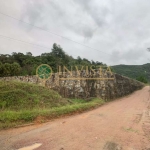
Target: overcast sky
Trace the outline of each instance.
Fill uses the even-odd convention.
[[[75,58],[78,56],[91,60],[103,62],[109,65],[124,64],[133,64],[135,65],[147,63],[149,62],[150,54],[147,50],[150,45],[150,0],[0,0],[0,12],[36,26],[40,27],[51,32],[47,32],[26,24],[0,14],[0,54],[10,54],[13,52],[20,52],[25,53],[30,51],[34,55],[39,55],[45,52],[51,52],[51,50],[53,43],[59,44],[67,54],[71,55]],[[1,37],[1,35],[47,47],[45,48]],[[50,33],[52,32],[88,46],[92,48],[86,47]]]

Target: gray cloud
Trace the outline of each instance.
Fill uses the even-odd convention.
[[[79,55],[95,61],[102,61],[110,65],[117,64],[140,64],[147,63],[150,53],[146,52],[147,47],[150,47],[150,28],[149,30],[150,22],[150,8],[149,10],[150,0],[125,0],[127,1],[119,0],[71,0],[66,0],[62,1],[58,0],[16,0],[12,1],[6,0],[4,1],[0,1],[0,11],[34,25],[58,34],[97,49],[97,50],[90,49],[56,36],[47,32],[17,21],[2,15],[0,15],[1,22],[0,23],[0,34],[41,45],[48,47],[52,47],[53,42],[60,44],[68,54],[72,55],[75,57]],[[51,49],[44,49],[31,45],[17,42],[6,39],[0,38],[1,45],[0,46],[0,53],[10,53],[14,51],[19,51],[23,52],[30,51],[35,55],[38,55],[42,52],[49,52]],[[106,52],[104,54],[100,51]]]
[[[92,18],[99,28],[100,27],[104,25],[106,25],[108,20],[107,20],[111,15],[111,9],[109,7],[109,2],[107,6],[106,3],[104,6],[104,2],[106,1],[102,0],[101,3],[97,3],[96,1],[90,0],[84,1],[86,0],[73,0],[76,2],[83,8],[83,10],[87,12]],[[93,3],[94,2],[96,3]]]

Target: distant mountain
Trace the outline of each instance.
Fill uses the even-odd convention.
[[[147,80],[150,81],[150,63],[142,65],[121,65],[111,66],[113,71],[114,72],[122,75],[125,76],[135,79],[140,76],[142,76],[146,77]]]

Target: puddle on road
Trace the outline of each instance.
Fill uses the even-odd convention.
[[[17,150],[34,150],[42,145],[41,143],[36,143],[30,146],[24,147]]]

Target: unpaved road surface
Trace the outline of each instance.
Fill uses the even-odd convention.
[[[14,150],[18,149],[23,150],[29,150],[33,149],[35,143],[40,145],[34,148],[37,150],[150,150],[150,106],[149,91],[149,87],[144,87],[143,89],[136,92],[128,96],[108,103],[94,110],[84,113],[77,115],[54,120],[50,122],[44,124],[31,126],[20,128],[0,131],[0,150]],[[28,146],[29,148],[19,149]]]

